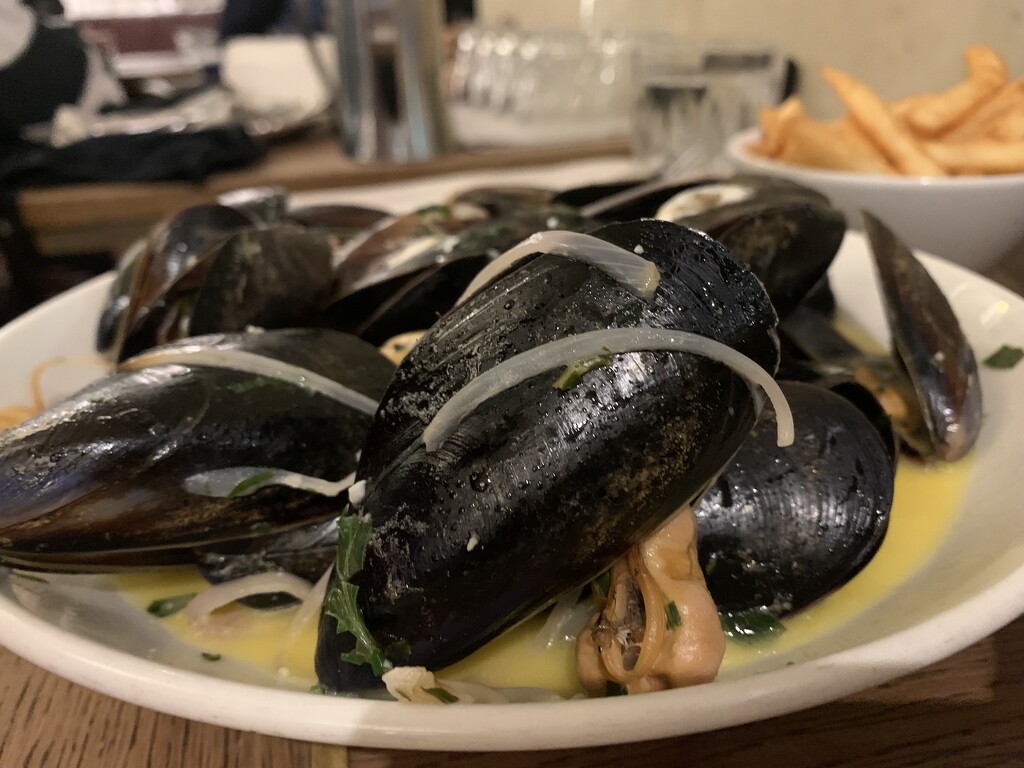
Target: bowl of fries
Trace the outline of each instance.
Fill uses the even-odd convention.
[[[887,102],[867,85],[838,70],[822,67],[822,76],[835,91],[848,111],[835,121],[819,121],[808,116],[798,98],[792,97],[777,107],[761,109],[760,127],[732,136],[726,149],[732,159],[742,170],[785,177],[821,191],[846,214],[852,226],[860,227],[860,210],[870,210],[883,217],[910,244],[979,271],[1006,256],[1024,241],[1024,78],[1010,79],[1001,56],[987,46],[973,46],[965,52],[967,78],[944,92],[918,95]]]

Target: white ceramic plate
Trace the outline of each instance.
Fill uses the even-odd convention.
[[[0,644],[55,673],[105,693],[164,712],[221,725],[316,742],[396,748],[480,750],[544,749],[650,739],[713,729],[772,716],[829,701],[906,673],[949,655],[1003,626],[1024,611],[1024,528],[1018,476],[1024,455],[1024,368],[1006,372],[982,370],[986,419],[966,492],[949,535],[931,558],[884,600],[833,631],[797,648],[733,670],[714,684],[642,696],[536,704],[429,707],[390,702],[328,697],[286,689],[236,663],[203,664],[195,654],[167,636],[154,618],[126,606],[117,594],[94,588],[92,580],[78,577],[54,579],[48,586],[0,572]],[[56,356],[89,352],[96,318],[110,277],[103,277],[69,292],[0,330],[0,404],[28,401],[28,375],[35,364]],[[980,357],[1006,343],[1024,345],[1024,300],[986,280],[938,259],[924,261],[945,290]],[[877,338],[886,336],[863,239],[851,234],[832,270],[833,283],[842,306]],[[451,181],[418,186],[424,200],[438,200]],[[81,382],[61,381],[64,390]],[[404,199],[397,206],[424,201]]]
[[[1021,215],[1020,201],[1024,195],[1024,173],[938,178],[889,176],[812,168],[785,163],[753,154],[746,147],[760,136],[756,128],[733,135],[728,142],[727,151],[732,161],[745,172],[780,176],[818,190],[846,215],[851,225],[860,227],[860,210],[873,211],[911,246],[938,255],[974,270],[983,270],[1008,254],[1024,240],[1024,219]]]

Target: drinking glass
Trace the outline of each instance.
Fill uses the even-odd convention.
[[[654,171],[675,174],[693,172],[729,172],[731,167],[725,153],[726,140],[733,134],[756,124],[758,108],[777,103],[781,93],[783,71],[780,58],[769,44],[753,41],[676,39],[638,47],[636,62],[638,94],[632,130],[634,153]]]

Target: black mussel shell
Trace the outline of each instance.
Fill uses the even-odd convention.
[[[322,234],[287,225],[260,229],[249,229],[236,233],[215,249],[215,253],[191,309],[187,335],[243,331],[248,327],[281,328],[309,326],[315,321],[333,292],[332,248],[329,239]]]
[[[326,233],[303,229],[290,223],[262,228],[245,228],[227,236],[206,251],[190,268],[164,290],[164,294],[125,340],[120,351],[121,361],[157,345],[190,336],[224,332],[239,332],[251,327],[274,329],[319,325],[320,314],[334,290],[331,239]]]
[[[335,561],[338,538],[336,517],[328,520],[281,531],[267,536],[224,542],[196,551],[196,561],[201,575],[210,582],[216,584],[256,574],[274,571],[285,571],[315,584]],[[292,604],[297,600],[284,592],[244,598],[242,602],[257,609],[270,609]]]
[[[440,240],[421,252],[412,268],[406,263],[396,276],[388,276],[382,272],[377,276],[381,279],[338,299],[328,310],[325,323],[330,327],[352,333],[378,346],[397,334],[427,329],[451,308],[476,275],[490,260],[534,233],[546,229],[577,229],[584,223],[577,213],[563,208],[538,208],[476,223],[455,234]]]
[[[975,356],[946,297],[925,269],[901,240],[880,219],[862,211],[865,229],[873,254],[894,350],[913,383],[920,405],[931,448],[939,459],[953,461],[963,457],[975,444],[981,427],[982,395]]]
[[[833,208],[800,201],[782,202],[769,201],[759,208],[748,207],[734,219],[709,234],[728,248],[762,281],[780,317],[784,318],[806,299],[813,289],[823,280],[843,241],[846,230],[845,217]]]
[[[157,365],[103,379],[36,418],[0,435],[0,562],[49,570],[105,570],[117,565],[151,565],[194,561],[193,547],[263,535],[311,520],[332,519],[344,501],[275,486],[234,498],[215,498],[191,494],[184,489],[186,478],[207,470],[246,466],[282,469],[336,481],[353,472],[371,416],[296,384],[246,372],[181,363]],[[188,339],[187,344],[214,349],[239,349],[296,365],[330,378],[377,400],[382,394],[394,368],[376,349],[353,337],[328,330],[291,330]]]
[[[699,557],[708,587],[720,611],[732,613],[763,609],[779,617],[805,607],[847,582],[865,566],[880,546],[886,531],[892,502],[895,467],[893,453],[871,419],[844,395],[815,385],[785,381],[781,385],[794,414],[796,437],[793,445],[780,449],[776,444],[776,423],[767,407],[747,440],[696,508]]]
[[[134,279],[134,272],[140,260],[148,247],[148,241],[143,238],[134,242],[121,257],[118,264],[116,277],[112,283],[97,327],[96,348],[99,353],[106,353],[120,348],[126,328],[131,300],[131,290]]]
[[[266,187],[253,187],[236,189],[219,195],[217,199],[218,203],[235,209],[247,215],[255,223],[266,225],[274,225],[282,223],[286,218],[289,196],[284,188],[268,186]]]
[[[464,204],[478,207],[487,211],[491,216],[498,217],[523,212],[532,209],[549,207],[556,194],[554,190],[537,187],[483,187],[464,190],[450,197],[447,202],[448,205]]]
[[[614,195],[618,195],[646,183],[650,183],[652,179],[631,179],[616,182],[600,183],[571,188],[561,191],[552,199],[551,203],[569,206],[575,208],[581,208],[609,198]]]
[[[617,355],[609,366],[589,371],[578,385],[563,392],[552,387],[562,370],[534,377],[481,404],[434,453],[425,452],[421,432],[439,408],[476,375],[515,355],[569,334],[637,325],[685,330],[709,336],[736,348],[772,371],[777,364],[776,317],[759,282],[718,244],[699,233],[666,222],[644,221],[605,226],[593,234],[630,250],[641,250],[661,271],[661,283],[653,298],[645,302],[598,268],[546,253],[525,260],[440,320],[403,361],[383,399],[362,454],[359,475],[368,485],[360,510],[373,525],[362,569],[355,576],[360,611],[380,647],[410,650],[393,661],[442,669],[555,599],[560,593],[595,576],[702,490],[735,452],[754,422],[759,405],[747,383],[721,364],[690,354],[648,352]],[[369,668],[341,660],[354,641],[327,610],[322,617],[316,659],[319,680],[330,689],[345,690],[376,684]]]
[[[390,214],[382,210],[353,205],[322,205],[299,208],[292,211],[286,216],[290,221],[311,228],[320,228],[347,234],[353,234],[374,226],[384,219],[389,218]]]

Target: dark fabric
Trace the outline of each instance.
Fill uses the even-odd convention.
[[[289,4],[288,0],[226,0],[220,18],[220,38],[226,40],[237,35],[260,34],[268,32],[280,22],[288,9]]]
[[[184,180],[198,183],[214,172],[245,166],[260,158],[266,149],[240,127],[225,127],[193,133],[98,137],[60,148],[22,142],[8,146],[7,156],[0,159],[0,189],[92,182]]]
[[[73,27],[51,28],[38,23],[26,51],[0,71],[0,129],[13,130],[32,124],[50,121],[59,105],[77,103],[84,86],[87,70],[87,60],[82,40]]]
[[[23,187],[94,182],[182,180],[200,182],[214,172],[247,165],[261,157],[266,151],[240,127],[209,130],[192,134],[152,134],[137,136],[113,136],[90,139],[61,149],[29,143],[0,131],[0,255],[6,262],[11,278],[11,294],[2,297],[6,306],[0,308],[0,315],[13,316],[31,307],[48,295],[42,269],[44,264],[53,264],[53,259],[43,260],[36,250],[30,233],[21,221],[17,204],[17,192]]]

